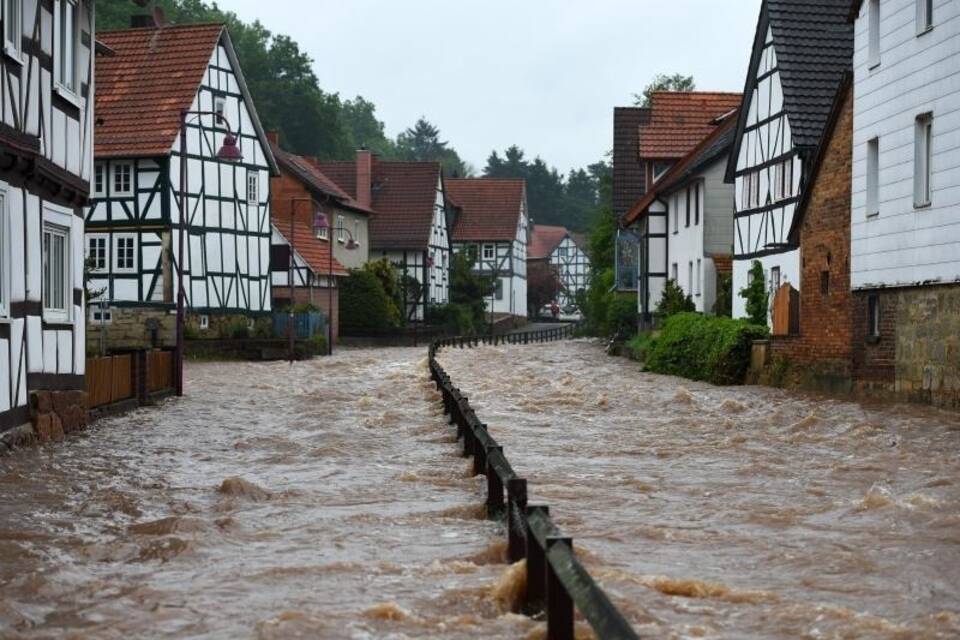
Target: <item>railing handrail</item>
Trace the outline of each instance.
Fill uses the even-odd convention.
[[[445,414],[457,428],[457,437],[463,439],[463,455],[474,459],[473,473],[487,475],[487,516],[498,518],[505,514],[510,563],[526,558],[527,584],[525,610],[529,613],[546,612],[548,640],[572,640],[574,636],[574,605],[601,639],[633,640],[639,638],[627,621],[575,556],[572,539],[563,535],[550,517],[548,505],[527,505],[527,481],[517,475],[503,452],[503,447],[489,434],[486,424],[481,422],[469,402],[434,357],[445,347],[469,348],[476,345],[519,344],[558,340],[573,336],[575,329],[573,325],[503,335],[459,336],[439,339],[431,343],[427,351],[431,377],[441,394]]]

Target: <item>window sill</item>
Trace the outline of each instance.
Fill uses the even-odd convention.
[[[55,91],[60,97],[74,106],[78,109],[80,109],[81,105],[79,96],[72,90],[65,87],[59,83],[55,83]]]
[[[3,52],[6,59],[9,60],[17,65],[22,67],[25,63],[23,57],[22,52],[18,51],[13,47],[5,43]]]
[[[878,58],[874,60],[868,61],[868,70],[874,70],[880,66],[881,62]]]
[[[867,336],[866,341],[867,344],[872,345],[878,344],[880,341],[880,336],[878,335],[874,336],[870,335],[872,336]]]
[[[871,219],[875,219],[879,217],[879,211],[875,211],[873,212],[867,213],[865,217],[869,220]]]
[[[925,202],[918,203],[914,202],[914,208],[917,209],[925,209],[930,208],[932,203],[929,201]]]
[[[124,269],[114,268],[113,271],[114,274],[133,275],[138,274],[138,270],[135,266],[134,268],[130,268]]]
[[[932,24],[925,27],[916,34],[916,37],[920,37],[924,35],[933,31],[934,27]]]
[[[110,197],[115,198],[131,198],[135,195],[132,190],[128,192],[115,192],[111,193]]]
[[[13,324],[13,318],[9,317],[8,313],[5,309],[3,312],[0,312],[0,325]]]

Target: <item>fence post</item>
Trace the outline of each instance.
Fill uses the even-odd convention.
[[[502,455],[503,447],[499,445],[494,445],[486,449],[487,502],[486,500],[487,512],[488,518],[495,518],[502,512],[504,505],[503,486],[500,478],[496,471],[490,464],[490,452],[499,451]]]
[[[528,523],[527,530],[527,597],[526,608],[531,614],[543,611],[546,598],[546,563],[544,550],[535,539]],[[549,516],[549,507],[542,505],[528,507],[527,511],[529,524],[529,515],[536,511],[540,511],[545,516]]]
[[[525,520],[525,514],[527,502],[527,484],[525,479],[519,478],[511,478],[507,484],[507,503],[508,555],[510,563],[516,562],[524,558],[526,553],[524,536],[526,524],[516,521],[517,516]]]
[[[474,475],[478,475],[484,473],[487,467],[486,452],[485,444],[483,443],[487,441],[486,437],[481,443],[480,438],[476,438],[473,453],[473,469]],[[477,428],[481,430],[485,433],[487,432],[487,425],[484,423],[480,423]]]
[[[547,640],[574,640],[574,612],[572,599],[559,580],[551,564],[547,558],[546,565],[546,588]],[[558,544],[565,544],[569,546],[572,552],[572,539],[568,537],[556,536],[548,536],[546,540],[547,552],[554,546]]]

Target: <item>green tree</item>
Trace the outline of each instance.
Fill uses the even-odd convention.
[[[397,326],[398,322],[395,313],[395,306],[384,290],[381,281],[372,272],[361,269],[355,269],[350,271],[349,277],[340,279],[339,290],[339,320],[341,329],[388,329]]]
[[[679,73],[673,74],[657,74],[654,78],[643,90],[641,94],[634,94],[635,104],[642,107],[650,107],[653,93],[659,91],[667,91],[690,92],[695,90],[695,84],[693,76],[685,76]]]
[[[728,273],[721,273],[717,275],[717,292],[713,312],[716,316],[732,317],[733,292],[732,279],[732,274]]]
[[[387,311],[392,323],[396,325],[401,324],[401,314],[400,309],[402,302],[399,273],[396,267],[385,257],[378,260],[369,261],[363,265],[362,270],[371,274],[377,278],[388,300]]]
[[[740,290],[739,295],[746,300],[746,312],[752,324],[767,326],[768,304],[763,265],[755,259],[748,274],[748,284]]]
[[[692,312],[696,310],[695,304],[690,295],[684,293],[683,289],[671,278],[666,281],[661,298],[657,305],[655,312],[661,319],[663,319],[682,312]]]
[[[468,309],[477,327],[483,325],[486,302],[494,292],[494,280],[492,276],[483,275],[474,271],[476,260],[475,252],[471,250],[462,250],[452,255],[450,277],[450,302]]]
[[[353,100],[347,100],[342,103],[341,110],[341,119],[347,131],[350,146],[355,149],[366,148],[387,159],[396,158],[398,153],[396,144],[393,140],[386,136],[384,123],[376,117],[376,105],[360,96],[356,96]]]
[[[412,127],[399,134],[396,142],[397,154],[400,159],[411,161],[429,161],[440,162],[446,175],[464,177],[468,175],[466,166],[454,149],[450,148],[447,141],[440,140],[440,130],[422,117]]]

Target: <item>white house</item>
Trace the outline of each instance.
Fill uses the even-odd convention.
[[[89,193],[92,166],[93,66],[91,45],[94,28],[94,3],[89,0],[12,0],[1,3],[4,50],[0,63],[2,106],[0,130],[0,434],[30,423],[30,395],[42,391],[55,394],[84,389],[85,345],[83,283],[83,208]],[[58,408],[65,430],[78,427]],[[75,403],[77,412],[83,412],[82,404]]]
[[[748,273],[755,259],[763,265],[768,291],[776,290],[785,280],[799,286],[800,276],[799,250],[788,239],[795,207],[822,135],[842,73],[849,68],[853,41],[848,19],[850,0],[763,0],[749,64],[736,131],[725,176],[735,187],[733,290],[737,292],[748,284]],[[745,300],[734,294],[733,317],[745,317]]]
[[[735,130],[735,112],[721,119],[716,128],[654,183],[644,196],[624,215],[623,222],[637,227],[641,240],[638,310],[643,322],[648,323],[662,297],[666,280],[671,279],[690,296],[699,312],[712,313],[716,302],[719,274],[729,273],[733,232],[733,186],[724,182],[726,165]]]
[[[449,197],[457,210],[452,236],[454,251],[469,250],[474,251],[477,259],[475,268],[478,272],[495,277],[495,288],[489,308],[495,313],[527,317],[527,297],[526,264],[529,235],[525,186],[525,181],[521,179],[479,178],[447,179],[446,186]]]
[[[537,262],[544,262],[550,265],[556,274],[562,288],[558,294],[557,301],[561,308],[576,306],[578,294],[585,292],[587,287],[590,273],[590,262],[582,238],[575,237],[569,230],[561,226],[533,224],[530,236],[529,248],[527,260],[528,266]]]
[[[97,34],[105,49],[97,58],[98,95],[93,196],[87,215],[86,234],[87,253],[96,277],[91,286],[104,289],[105,304],[91,305],[91,335],[104,325],[123,323],[140,329],[108,332],[110,346],[171,345],[175,339],[173,314],[179,280],[182,272],[187,309],[204,326],[214,317],[250,317],[271,311],[270,261],[270,176],[279,173],[238,64],[230,36],[221,24],[138,28]],[[179,145],[181,111],[186,109],[186,227],[184,265],[177,264],[181,219],[179,193],[182,158]],[[231,133],[243,158],[232,163],[217,157],[217,152]]]

